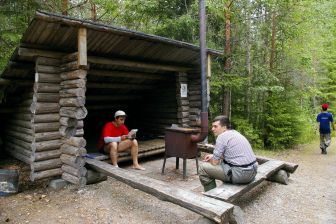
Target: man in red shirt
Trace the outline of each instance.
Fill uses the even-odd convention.
[[[126,112],[119,110],[115,112],[115,120],[111,122],[106,123],[102,131],[98,144],[98,149],[103,152],[109,154],[113,165],[118,167],[117,161],[118,159],[118,152],[122,152],[126,150],[130,149],[133,162],[132,169],[144,170],[146,169],[138,164],[138,143],[136,139],[131,139],[127,137],[129,132],[127,128],[124,124],[126,117]]]

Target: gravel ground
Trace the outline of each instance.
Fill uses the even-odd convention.
[[[68,224],[75,223],[113,223],[117,224],[148,223],[193,223],[201,217],[188,210],[168,202],[164,202],[148,194],[132,188],[109,177],[108,180],[95,185],[89,185],[82,189],[78,189],[70,185],[59,191],[53,191],[46,187],[47,182],[30,183],[25,180],[21,179],[20,193],[7,197],[0,197],[0,223],[64,223]],[[335,144],[331,145],[328,155],[321,155],[318,148],[318,142],[285,152],[277,153],[274,157],[299,164],[299,168],[291,177],[288,185],[266,182],[260,187],[247,194],[234,203],[241,207],[245,214],[246,223],[270,224],[294,223],[331,224],[336,223],[336,188],[334,180],[336,176],[336,155]],[[155,167],[145,175],[170,182],[175,185],[181,186],[199,193],[201,189],[195,173],[188,171],[188,181],[181,180],[181,172],[175,171],[173,165],[174,161],[167,165],[167,171],[165,176],[161,176],[159,167],[163,160],[143,162],[145,168]],[[194,165],[189,164],[188,168],[192,169]]]

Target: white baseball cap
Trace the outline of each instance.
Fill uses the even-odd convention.
[[[116,111],[114,116],[115,118],[119,116],[127,116],[125,112],[121,110],[117,110],[119,111]]]

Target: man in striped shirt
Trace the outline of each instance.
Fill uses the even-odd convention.
[[[241,184],[248,183],[254,180],[257,172],[257,166],[256,157],[248,140],[238,132],[231,129],[231,125],[227,116],[217,116],[212,123],[212,131],[217,138],[215,148],[212,154],[206,155],[199,168],[199,176],[201,183],[204,187],[204,191],[208,191],[216,187],[215,179],[217,179],[235,184]]]

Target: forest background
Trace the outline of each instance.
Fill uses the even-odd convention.
[[[336,7],[336,1],[332,0],[206,0],[207,26],[207,47],[225,52],[224,56],[213,61],[210,86],[211,92],[210,119],[219,114],[225,114],[231,117],[236,129],[246,135],[255,148],[280,149],[292,147],[298,144],[306,143],[316,138],[315,119],[322,103],[329,103],[331,112],[336,111]],[[4,69],[12,53],[29,23],[38,9],[108,24],[166,37],[198,45],[199,41],[198,0],[0,0],[0,72]]]

